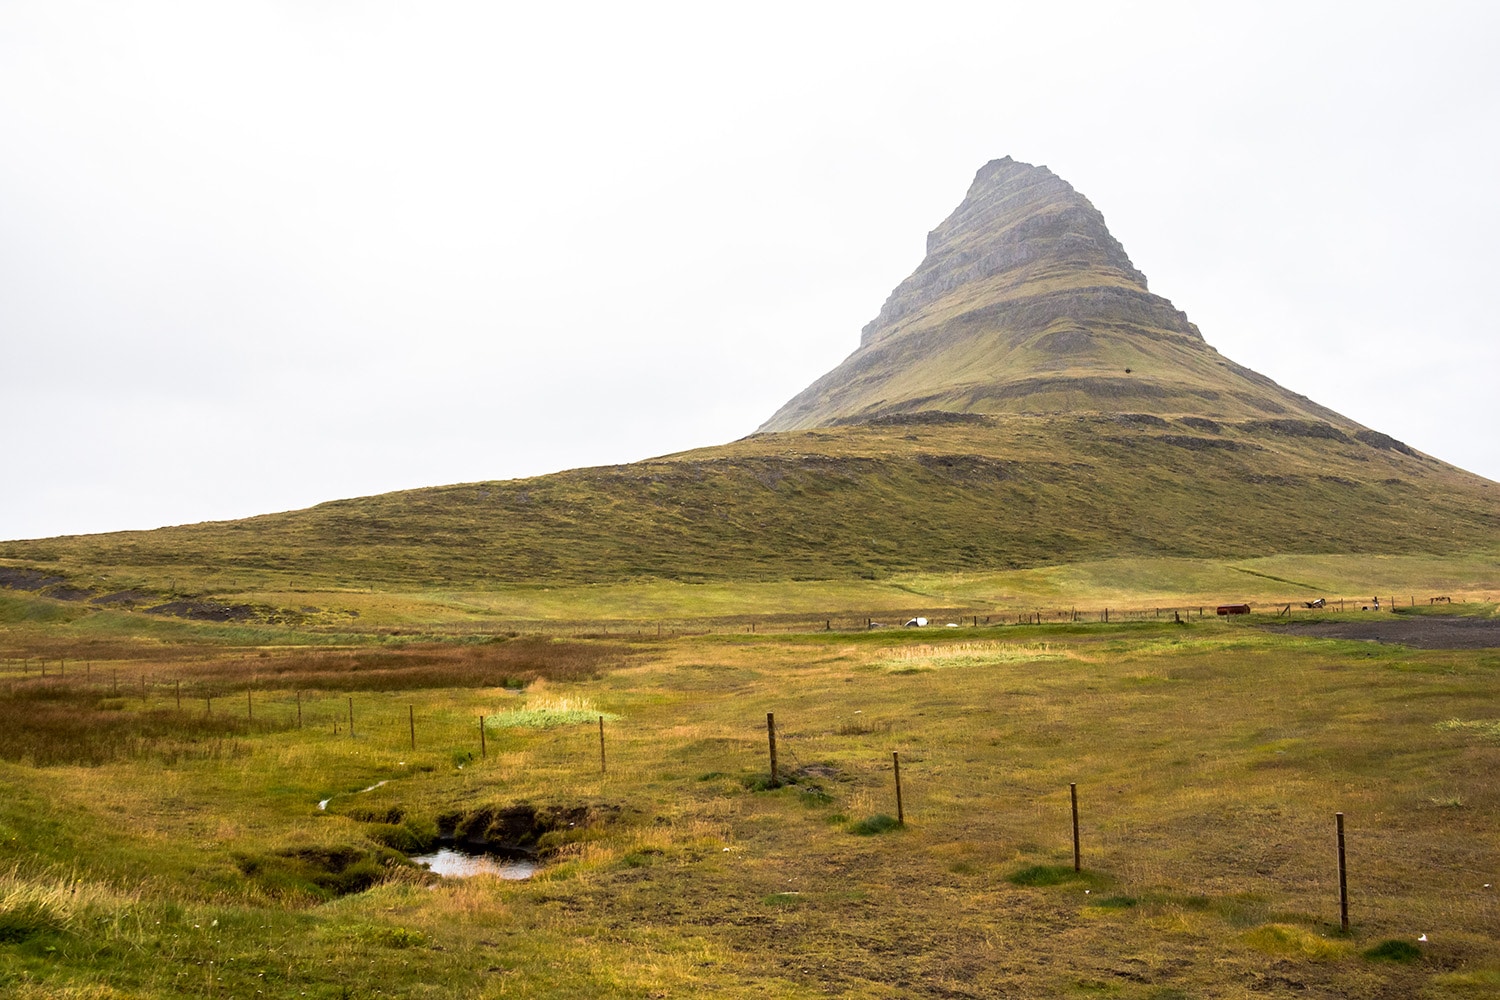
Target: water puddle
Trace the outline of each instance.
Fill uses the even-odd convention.
[[[360,794],[369,792],[379,788],[388,783],[389,779],[378,782],[366,788],[360,790],[353,794]],[[333,796],[329,796],[331,797],[318,801],[318,809],[326,811],[328,803],[332,801]]]
[[[522,880],[530,877],[538,871],[540,866],[534,858],[522,852],[498,853],[490,851],[467,850],[455,847],[442,847],[432,853],[411,856],[410,860],[427,868],[436,874],[446,877],[463,878],[488,873],[509,880]]]

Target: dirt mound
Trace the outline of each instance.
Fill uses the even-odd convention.
[[[64,578],[37,570],[15,567],[0,567],[0,586],[16,590],[37,591],[49,586],[61,585],[66,582]]]
[[[212,601],[190,600],[178,600],[146,609],[147,614],[166,615],[200,621],[221,622],[241,622],[248,621],[256,617],[255,607],[247,604],[229,605]]]
[[[1500,618],[1434,617],[1397,617],[1382,615],[1367,620],[1294,623],[1269,627],[1274,631],[1316,637],[1373,641],[1385,644],[1396,644],[1425,649],[1479,649],[1500,648]]]
[[[158,595],[151,594],[137,590],[123,590],[93,597],[91,604],[111,606],[116,605],[128,607],[159,599]]]
[[[437,823],[441,840],[479,848],[529,851],[545,850],[596,823],[609,821],[621,813],[619,806],[605,805],[550,806],[538,807],[523,802],[511,806],[483,808],[466,813],[450,813],[439,817]]]
[[[61,584],[45,588],[41,592],[44,596],[59,600],[76,602],[86,600],[94,596],[95,591],[65,584]]]

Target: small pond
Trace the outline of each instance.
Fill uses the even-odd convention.
[[[459,847],[447,846],[430,853],[410,856],[410,860],[427,868],[440,876],[461,878],[484,874],[495,875],[503,879],[518,880],[529,878],[538,871],[539,865],[535,858],[523,852],[498,853],[491,851],[469,850]]]

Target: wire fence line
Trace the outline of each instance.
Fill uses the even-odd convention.
[[[355,641],[324,646],[329,650],[366,644],[371,641],[408,644],[522,636],[641,641],[713,634],[795,634],[821,632],[860,632],[894,628],[935,628],[974,629],[1010,626],[1113,624],[1151,622],[1191,622],[1218,618],[1220,607],[1243,607],[1255,622],[1266,618],[1311,619],[1405,611],[1453,604],[1449,596],[1373,595],[1368,597],[1278,598],[1217,604],[1178,602],[1146,605],[1139,604],[1051,607],[1040,604],[945,606],[913,604],[905,608],[816,612],[754,612],[693,616],[663,616],[659,618],[496,619],[458,626],[438,623],[429,627],[377,628],[361,633],[337,632]],[[136,662],[161,662],[154,658],[37,654],[24,648],[0,649],[0,674],[89,669],[91,664],[125,666]],[[188,657],[173,657],[174,664],[216,659],[217,654],[204,651]],[[293,655],[307,651],[301,646],[269,647],[271,656]],[[316,635],[322,630],[314,628],[303,630]]]

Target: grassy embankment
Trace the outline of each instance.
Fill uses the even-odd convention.
[[[0,805],[0,988],[17,997],[294,996],[815,996],[832,990],[862,996],[1490,996],[1500,984],[1500,834],[1495,652],[1424,651],[1267,635],[1235,621],[1041,626],[862,634],[686,637],[658,642],[496,642],[349,650],[225,648],[207,631],[198,646],[161,645],[148,703],[104,688],[114,679],[8,666]],[[473,817],[518,803],[589,811],[544,838],[557,852],[533,881],[432,884],[390,852],[431,840],[441,817]],[[1353,929],[1338,932],[1333,812],[1348,815]],[[608,773],[599,774],[596,725],[508,726],[582,708],[582,718],[608,712]],[[766,788],[765,712],[776,712],[787,786]],[[891,750],[901,751],[907,826],[860,836],[893,812]],[[1082,800],[1083,875],[1072,875],[1067,796],[1075,780]],[[25,728],[37,742],[21,754],[8,736]],[[490,716],[485,757],[479,759],[478,715]],[[168,679],[193,692],[179,714]],[[121,645],[139,663],[145,648],[133,638]],[[211,718],[197,695],[219,690]]]

